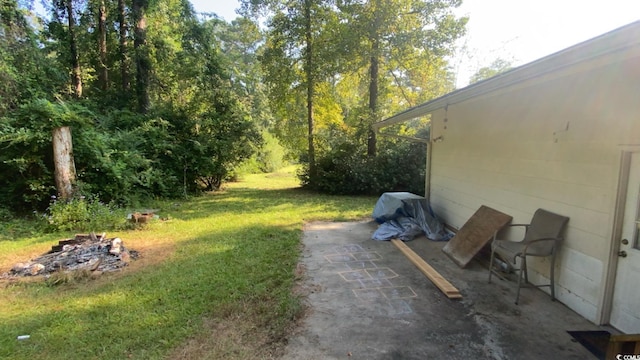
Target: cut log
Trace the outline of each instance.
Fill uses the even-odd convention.
[[[424,260],[400,240],[394,239],[390,241],[430,280],[450,299],[458,299],[463,297],[457,289]]]

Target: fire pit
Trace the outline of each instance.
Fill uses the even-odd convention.
[[[62,240],[52,247],[50,252],[28,262],[15,264],[8,274],[10,276],[28,276],[45,275],[60,271],[74,271],[78,270],[101,271],[116,271],[127,265],[131,259],[136,259],[139,255],[138,251],[126,249],[120,238],[107,238],[105,233],[99,236],[94,233],[88,234],[78,234],[72,239]]]

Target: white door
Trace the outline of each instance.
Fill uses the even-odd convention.
[[[621,241],[616,276],[615,287],[613,296],[612,309],[610,320],[610,324],[625,333],[640,333],[640,153],[631,154],[629,174],[623,221],[622,238],[616,240]]]

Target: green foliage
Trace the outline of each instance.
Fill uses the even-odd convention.
[[[47,42],[42,37],[42,33],[36,31],[41,25],[41,20],[31,15],[27,11],[19,7],[17,1],[3,0],[0,5],[0,117],[5,115],[9,111],[17,109],[21,104],[34,98],[50,96],[64,86],[66,76],[55,60],[47,57],[42,45]]]
[[[48,230],[55,232],[69,232],[73,231],[80,232],[118,230],[127,228],[129,223],[127,222],[124,210],[120,209],[112,204],[106,204],[100,201],[96,198],[87,198],[80,196],[67,201],[59,201],[54,199],[49,207],[45,216],[48,223]]]
[[[263,132],[262,134],[264,141],[263,145],[256,154],[256,159],[259,164],[260,171],[267,173],[274,172],[281,169],[285,164],[284,160],[285,154],[285,150],[274,136],[267,132]]]
[[[0,9],[0,43],[0,77],[7,82],[0,82],[0,167],[0,201],[14,212],[42,211],[47,207],[50,197],[56,194],[51,139],[51,130],[60,126],[71,126],[73,138],[73,151],[78,183],[83,185],[82,193],[94,195],[105,201],[124,205],[138,202],[146,198],[181,196],[218,188],[236,165],[248,158],[261,146],[260,136],[247,108],[249,102],[237,95],[243,91],[237,84],[251,77],[256,84],[258,75],[242,76],[234,84],[221,63],[216,27],[197,21],[189,2],[180,0],[166,0],[146,4],[148,26],[146,47],[152,72],[148,90],[152,103],[146,115],[137,112],[133,83],[124,83],[127,75],[130,81],[137,80],[130,60],[135,58],[129,33],[120,44],[117,2],[107,2],[106,64],[98,53],[97,2],[74,2],[77,44],[84,86],[84,98],[69,100],[71,92],[67,73],[62,81],[53,73],[59,69],[68,72],[71,68],[69,53],[69,25],[64,2],[49,4],[52,15],[37,36],[15,2],[9,0]],[[110,71],[108,79],[96,76],[103,65]],[[132,29],[132,23],[126,23],[124,29]],[[24,84],[26,91],[16,92]]]
[[[359,145],[351,143],[344,143],[336,147],[331,151],[318,158],[317,167],[318,174],[317,178],[309,176],[308,169],[303,169],[299,176],[304,186],[311,189],[330,194],[355,195],[378,195],[384,192],[393,191],[406,191],[420,194],[424,193],[426,156],[425,145],[420,143],[396,142],[386,142],[380,148],[376,157],[367,156]]]
[[[285,166],[285,150],[274,136],[267,132],[263,132],[262,137],[264,142],[261,148],[250,158],[241,163],[240,165],[235,168],[231,176],[232,179],[236,179],[245,175],[249,174],[268,173],[275,172],[281,169]]]
[[[246,0],[242,2],[244,13],[266,23],[266,40],[259,57],[262,64],[275,126],[273,132],[287,149],[301,162],[306,162],[312,171],[315,154],[322,158],[323,151],[337,154],[340,150],[332,147],[333,135],[353,137],[350,142],[359,142],[364,138],[370,138],[370,154],[375,153],[375,135],[369,131],[371,124],[395,113],[448,92],[454,87],[446,58],[451,54],[457,39],[464,34],[467,18],[457,18],[453,10],[461,4],[461,0],[426,0],[308,1],[295,3],[279,0]]]
[[[454,41],[463,33],[466,19],[452,16],[452,9],[460,4],[459,0],[322,1],[316,0],[293,3],[280,0],[243,0],[244,10],[254,18],[239,18],[230,24],[218,19],[199,20],[188,0],[128,1],[57,1],[44,4],[50,16],[39,18],[24,7],[26,2],[7,0],[0,6],[0,202],[13,212],[29,213],[46,209],[55,190],[51,130],[62,125],[72,127],[75,168],[83,194],[96,196],[106,202],[127,205],[153,198],[185,196],[219,188],[223,182],[243,172],[270,171],[280,168],[284,159],[311,163],[316,152],[323,163],[319,177],[304,181],[320,189],[339,181],[359,193],[373,193],[383,188],[418,186],[374,171],[411,154],[401,146],[381,149],[379,158],[360,156],[371,122],[449,90],[446,58]],[[367,103],[372,88],[371,58],[379,59],[377,106]],[[82,96],[76,98],[70,76],[78,66],[83,86]],[[136,19],[144,13],[146,30],[136,29]],[[264,29],[258,25],[258,13],[263,14]],[[74,17],[67,13],[66,5],[72,4]],[[145,89],[145,96],[139,97],[135,89]],[[100,6],[105,5],[106,15],[101,17]],[[353,180],[346,176],[356,168]],[[150,102],[140,107],[142,97]]]
[[[267,84],[263,81],[264,73],[259,60],[263,50],[262,44],[265,40],[265,36],[256,23],[247,18],[239,17],[229,24],[219,19],[210,19],[204,25],[212,29],[219,44],[220,64],[227,72],[235,93],[239,95],[241,101],[248,110],[252,119],[260,129],[268,129],[272,127],[274,121],[267,96]]]
[[[512,65],[509,61],[502,59],[498,58],[492,62],[489,66],[481,68],[470,78],[470,83],[472,84],[489,78],[512,69]]]
[[[111,111],[103,115],[89,109],[92,104],[88,102],[51,102],[39,99],[24,105],[0,126],[0,142],[4,148],[0,155],[0,161],[8,171],[0,173],[0,199],[15,211],[43,210],[56,192],[53,177],[53,165],[51,145],[51,131],[55,126],[70,125],[73,133],[75,163],[78,179],[83,184],[83,193],[96,195],[108,202],[114,201],[125,206],[145,198],[178,196],[203,190],[216,190],[234,166],[250,156],[261,142],[254,126],[245,116],[241,106],[231,93],[216,93],[207,108],[193,116],[179,110],[168,109],[158,114],[142,115],[120,110]]]

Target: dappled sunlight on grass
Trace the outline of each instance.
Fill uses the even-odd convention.
[[[170,201],[152,204],[166,220],[154,221],[142,230],[122,231],[107,234],[122,238],[126,248],[139,250],[142,256],[120,272],[105,274],[52,287],[39,278],[26,281],[0,283],[0,358],[27,359],[111,358],[157,359],[174,356],[197,358],[220,358],[219,354],[229,354],[221,358],[246,358],[254,353],[267,357],[281,345],[288,328],[299,315],[302,305],[292,291],[296,278],[295,268],[299,257],[302,228],[305,222],[317,220],[355,220],[368,216],[376,200],[370,197],[344,197],[319,195],[293,188],[298,185],[292,171],[272,175],[252,175],[240,183],[230,184],[225,191],[183,201]],[[46,240],[17,239],[8,245],[0,241],[0,250],[32,257],[48,250],[59,238],[54,236]],[[0,260],[0,268],[9,269],[17,257],[5,255]],[[205,335],[208,330],[232,336],[232,340],[224,341],[215,334]],[[16,335],[31,334],[29,341],[16,342]]]
[[[253,174],[245,175],[237,182],[226,184],[225,187],[229,189],[240,189],[244,188],[265,190],[272,189],[291,189],[300,187],[300,183],[295,174],[300,167],[296,165],[291,165],[274,173],[268,174]]]

